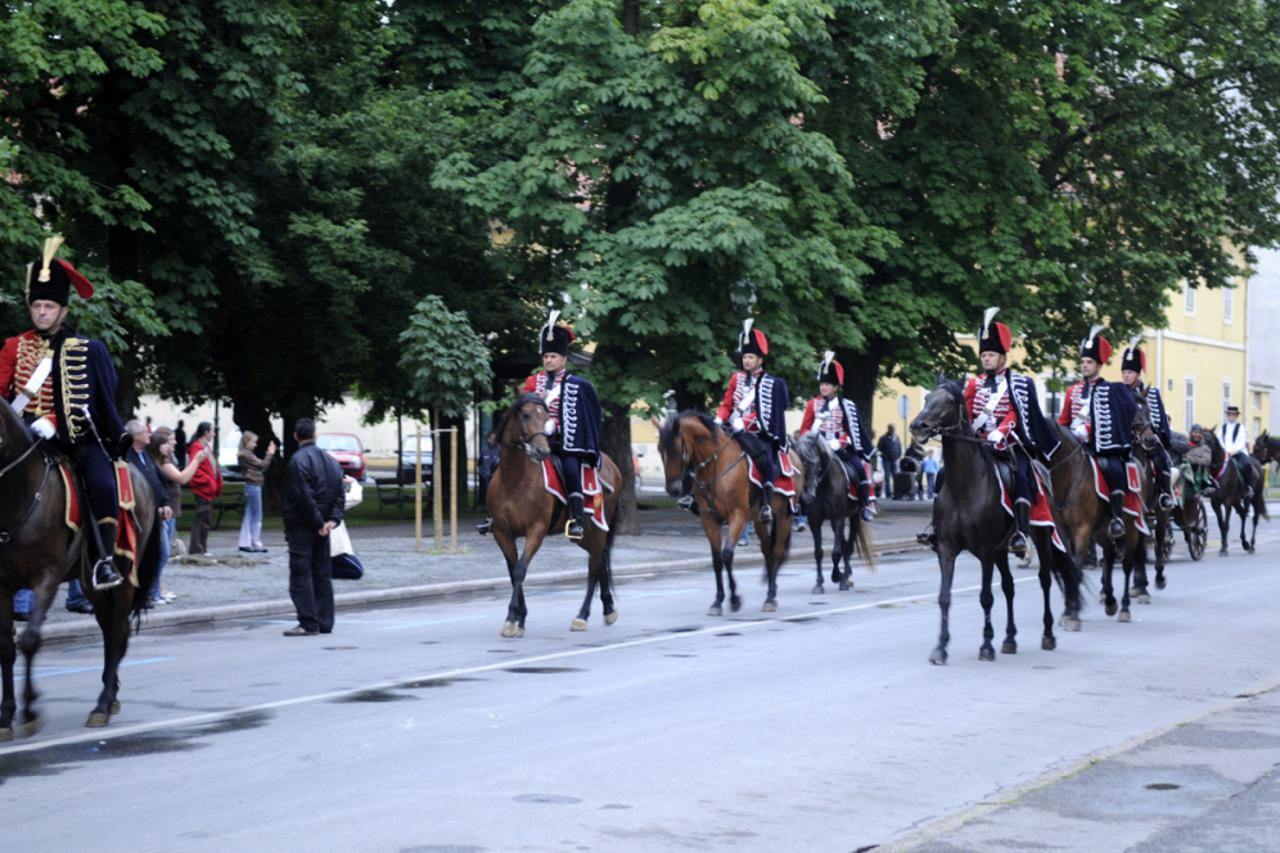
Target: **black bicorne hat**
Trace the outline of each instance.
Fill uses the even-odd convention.
[[[817,379],[819,383],[827,383],[839,386],[843,386],[844,371],[842,365],[834,359],[835,352],[831,351],[826,351],[817,373]]]
[[[762,331],[753,328],[754,318],[747,318],[743,324],[743,330],[738,339],[738,354],[754,354],[762,358],[768,356],[768,340]]]
[[[566,323],[559,322],[561,312],[557,310],[551,310],[548,321],[541,329],[539,335],[539,354],[554,353],[567,356],[569,351],[570,344],[575,340],[575,335]]]
[[[1112,353],[1112,347],[1108,340],[1100,334],[1104,326],[1096,324],[1091,327],[1089,336],[1081,342],[1080,358],[1090,357],[1100,365],[1107,364]]]
[[[1007,354],[1010,350],[1012,341],[1012,335],[1008,326],[999,322],[993,322],[993,318],[1000,309],[996,307],[990,307],[984,312],[983,323],[979,333],[979,352],[994,352]]]
[[[1129,370],[1144,374],[1146,367],[1145,353],[1138,345],[1141,336],[1135,336],[1130,342],[1128,347],[1124,351],[1122,355],[1121,370]]]
[[[38,300],[49,300],[64,306],[68,305],[70,288],[74,285],[78,294],[86,299],[93,295],[94,289],[92,284],[68,262],[53,258],[65,240],[60,235],[46,239],[41,258],[28,265],[26,281],[26,300],[28,304]]]

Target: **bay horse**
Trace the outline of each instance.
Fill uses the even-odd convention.
[[[675,498],[684,494],[686,482],[691,481],[700,519],[710,546],[717,591],[707,615],[722,616],[725,597],[724,575],[728,575],[730,611],[737,612],[742,603],[732,571],[735,545],[747,523],[753,520],[765,562],[766,599],[761,609],[766,613],[777,610],[777,573],[787,558],[792,520],[787,496],[775,491],[771,505],[773,521],[767,524],[759,520],[761,491],[753,487],[748,475],[749,463],[745,449],[705,413],[690,410],[669,416],[659,432],[659,451],[663,460],[667,492]],[[721,536],[721,524],[727,525],[727,539]]]
[[[1253,479],[1256,487],[1251,498],[1246,499],[1246,486],[1235,463],[1226,459],[1225,451],[1217,435],[1215,427],[1202,431],[1202,439],[1211,452],[1210,470],[1215,473],[1226,469],[1218,479],[1218,487],[1211,496],[1211,504],[1219,525],[1221,538],[1220,556],[1227,556],[1231,517],[1233,509],[1241,518],[1241,544],[1246,553],[1254,553],[1257,526],[1260,518],[1270,519],[1266,507],[1265,492],[1261,466],[1256,458],[1248,457],[1248,464],[1252,467]],[[1253,509],[1253,526],[1250,536],[1245,533],[1250,509]]]
[[[26,426],[7,404],[0,403],[0,536],[0,678],[3,682],[3,694],[0,698],[0,742],[13,739],[16,707],[14,669],[18,647],[24,655],[25,681],[20,725],[24,734],[34,733],[41,721],[35,707],[38,696],[33,677],[33,661],[41,645],[43,623],[61,582],[78,577],[91,603],[104,640],[103,687],[85,725],[99,728],[120,712],[118,671],[127,649],[131,618],[140,618],[159,565],[160,548],[156,498],[145,476],[134,468],[132,480],[135,500],[134,516],[138,527],[137,586],[128,579],[110,590],[93,590],[92,549],[87,540],[87,500],[80,500],[82,518],[79,532],[73,533],[65,522],[68,494],[58,467],[59,460],[30,434]],[[34,602],[25,628],[15,644],[13,595],[21,588],[34,590]],[[131,571],[124,558],[116,555],[116,570],[125,577]]]
[[[543,430],[549,414],[545,400],[534,392],[520,396],[504,416],[498,428],[500,447],[498,465],[488,487],[487,502],[493,520],[492,533],[504,556],[513,590],[500,636],[508,638],[524,637],[527,609],[523,587],[530,563],[550,531],[568,518],[560,501],[545,489],[542,464],[551,457],[551,445]],[[588,553],[587,593],[577,615],[571,623],[570,631],[585,631],[593,597],[598,586],[606,625],[613,625],[618,617],[612,594],[611,555],[622,476],[616,465],[606,454],[601,454],[600,473],[607,533],[592,522],[590,497],[586,501],[585,535],[578,545]],[[516,539],[524,537],[524,551],[518,551]]]
[[[816,581],[812,594],[824,594],[823,549],[823,523],[830,523],[834,538],[832,553],[832,583],[838,583],[841,591],[853,588],[850,559],[855,549],[870,569],[874,569],[875,560],[867,529],[861,518],[861,504],[848,499],[849,479],[844,465],[820,435],[810,432],[795,442],[795,451],[804,468],[803,484],[800,492],[801,504],[807,516],[814,542],[814,555],[816,566]]]
[[[964,391],[959,381],[943,381],[926,396],[921,413],[910,424],[911,433],[923,443],[934,437],[941,437],[946,481],[934,501],[932,520],[936,535],[941,582],[938,600],[941,619],[938,643],[928,659],[935,665],[946,664],[949,639],[949,611],[956,558],[966,549],[981,561],[982,573],[981,605],[984,612],[983,640],[978,659],[992,662],[995,658],[991,617],[993,568],[999,568],[1007,612],[1006,632],[1001,651],[1006,654],[1017,653],[1016,630],[1013,607],[1014,585],[1006,548],[1015,529],[1014,519],[1001,507],[1002,489],[987,442],[974,435],[965,410]],[[1054,548],[1048,528],[1033,525],[1030,535],[1039,557],[1039,573],[1044,602],[1042,650],[1056,649],[1050,594],[1053,579],[1060,585],[1066,603],[1064,617],[1068,630],[1078,630],[1082,576],[1074,559]]]
[[[1162,590],[1168,585],[1165,576],[1165,562],[1168,551],[1168,544],[1172,542],[1172,511],[1160,508],[1160,485],[1151,465],[1152,454],[1161,452],[1158,437],[1148,423],[1147,428],[1133,441],[1133,457],[1144,474],[1142,500],[1149,514],[1147,518],[1154,523],[1151,536],[1154,561],[1155,587]],[[1148,588],[1148,578],[1146,568],[1146,548],[1144,544],[1135,550],[1134,581],[1134,597],[1139,603],[1149,604],[1151,600]]]
[[[1268,430],[1263,429],[1255,440],[1251,454],[1264,469],[1271,463],[1280,462],[1280,437],[1270,437]]]
[[[1110,502],[1097,495],[1092,460],[1085,448],[1065,425],[1054,422],[1061,442],[1049,465],[1058,510],[1070,536],[1069,547],[1077,560],[1087,552],[1092,540],[1103,550],[1102,598],[1106,615],[1116,616],[1119,622],[1131,622],[1131,583],[1135,566],[1139,559],[1138,550],[1145,548],[1144,538],[1133,516],[1124,513],[1124,536],[1119,540],[1111,540],[1107,529],[1111,515]],[[1131,433],[1141,436],[1150,430],[1150,418],[1145,406],[1138,405],[1131,426]],[[1118,549],[1125,580],[1123,593],[1118,606],[1111,581]],[[1144,494],[1150,476],[1143,466],[1139,466],[1140,494]]]

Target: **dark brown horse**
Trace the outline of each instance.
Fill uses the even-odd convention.
[[[1154,584],[1157,589],[1164,589],[1167,584],[1165,573],[1166,561],[1173,538],[1172,529],[1172,511],[1160,509],[1160,485],[1151,463],[1152,455],[1163,452],[1159,445],[1159,439],[1149,424],[1141,434],[1136,434],[1133,446],[1133,457],[1145,474],[1142,498],[1151,532],[1151,537],[1154,567]],[[1135,550],[1134,583],[1134,598],[1140,603],[1148,605],[1151,601],[1148,586],[1146,551],[1145,545]]]
[[[1085,450],[1068,429],[1060,424],[1055,424],[1062,442],[1049,465],[1057,508],[1070,537],[1069,546],[1076,559],[1081,560],[1088,551],[1091,539],[1101,547],[1104,559],[1101,596],[1108,616],[1118,615],[1119,622],[1131,622],[1130,594],[1133,571],[1138,559],[1138,549],[1145,548],[1144,538],[1134,518],[1126,513],[1124,517],[1125,532],[1121,539],[1112,541],[1107,530],[1111,512],[1109,501],[1100,498],[1095,490],[1092,461]],[[1117,550],[1120,554],[1125,580],[1123,594],[1118,607],[1111,583]],[[1145,406],[1137,406],[1131,427],[1132,435],[1142,435],[1150,429],[1150,420]],[[1143,492],[1149,475],[1145,471],[1139,470]]]
[[[748,476],[748,457],[741,444],[726,434],[712,418],[701,412],[687,411],[668,418],[660,430],[659,449],[663,460],[668,493],[675,496],[683,495],[686,481],[691,478],[700,518],[710,545],[717,590],[709,615],[722,616],[725,593],[723,574],[728,574],[730,610],[737,613],[742,604],[732,572],[735,544],[749,520],[753,521],[765,560],[767,592],[762,611],[772,612],[777,609],[777,573],[787,556],[792,521],[786,496],[775,491],[771,506],[773,517],[772,524],[759,521],[761,492],[752,486]],[[728,524],[727,538],[722,540],[721,524]]]
[[[851,558],[855,550],[870,569],[874,570],[875,560],[867,529],[861,517],[861,504],[848,500],[849,480],[843,463],[827,445],[825,439],[813,432],[799,438],[793,447],[803,465],[804,475],[800,497],[813,537],[816,568],[816,581],[812,594],[824,594],[823,549],[823,524],[830,523],[834,538],[832,553],[832,582],[837,583],[841,591],[852,589]]]
[[[984,612],[983,642],[979,651],[979,660],[995,660],[991,617],[993,568],[999,568],[1007,612],[1006,633],[1001,653],[1017,653],[1013,605],[1014,583],[1008,560],[1008,544],[1014,530],[1014,520],[1001,505],[1002,486],[985,441],[975,436],[966,414],[961,383],[942,381],[926,398],[921,412],[910,425],[911,433],[922,443],[941,436],[946,482],[934,502],[933,519],[941,577],[938,601],[941,614],[940,638],[929,659],[932,664],[946,664],[949,639],[949,610],[956,558],[966,549],[981,561],[982,571],[980,602]],[[1049,529],[1034,525],[1031,537],[1039,558],[1040,578],[1044,602],[1042,650],[1056,649],[1050,595],[1053,578],[1060,584],[1066,604],[1064,618],[1069,630],[1078,630],[1082,575],[1074,560],[1054,547]]]
[[[544,488],[542,464],[552,453],[544,428],[549,412],[542,397],[532,393],[521,396],[505,415],[499,427],[500,445],[499,464],[488,487],[487,501],[493,520],[492,533],[504,556],[512,585],[512,595],[501,633],[502,637],[523,637],[527,610],[523,587],[529,565],[549,532],[568,520],[562,504]],[[600,476],[603,481],[604,516],[609,528],[607,532],[597,527],[589,517],[584,520],[585,536],[577,544],[588,552],[588,578],[586,596],[570,630],[585,631],[594,594],[598,586],[606,624],[611,625],[618,619],[612,596],[611,553],[622,475],[610,457],[601,454]],[[523,552],[518,551],[516,541],[520,537],[525,538]],[[592,511],[588,497],[587,516]]]
[[[1252,468],[1252,479],[1255,487],[1251,498],[1246,498],[1246,485],[1234,461],[1225,465],[1225,470],[1218,478],[1218,487],[1211,497],[1211,504],[1219,524],[1221,539],[1220,556],[1227,556],[1231,516],[1233,509],[1241,518],[1241,545],[1246,552],[1251,553],[1255,550],[1256,530],[1260,518],[1270,519],[1267,510],[1263,485],[1262,466],[1256,458],[1249,457],[1247,462]],[[1216,474],[1223,469],[1226,460],[1225,451],[1213,427],[1202,431],[1202,439],[1211,452],[1210,470]],[[1253,524],[1251,533],[1246,535],[1249,512],[1253,510]]]
[[[1271,463],[1280,462],[1280,437],[1270,437],[1268,430],[1263,429],[1257,437],[1252,448],[1251,455],[1264,467]]]
[[[27,624],[16,644],[25,657],[25,682],[21,723],[24,733],[34,732],[40,721],[34,705],[38,697],[33,680],[33,660],[41,645],[43,623],[61,582],[78,576],[94,607],[104,642],[103,688],[85,725],[92,727],[104,726],[120,711],[118,669],[127,649],[131,617],[141,614],[159,564],[159,526],[156,522],[156,500],[144,475],[135,471],[133,479],[136,505],[133,511],[138,527],[137,586],[128,580],[109,590],[93,591],[90,548],[83,533],[73,534],[64,521],[68,495],[56,462],[39,446],[7,404],[0,403],[0,667],[4,693],[0,703],[0,741],[13,739],[13,720],[16,710],[14,671],[15,659],[13,595],[21,588],[31,588],[35,598]],[[116,556],[117,569],[123,576],[130,571],[123,558]],[[87,527],[87,519],[82,518],[81,532]]]

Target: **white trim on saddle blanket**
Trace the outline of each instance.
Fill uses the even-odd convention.
[[[1049,492],[1037,471],[1033,467],[1032,475],[1035,479],[1036,494],[1033,500],[1029,520],[1031,526],[1049,527],[1054,546],[1063,553],[1067,553],[1067,549],[1059,534],[1048,499]],[[1000,486],[1002,507],[1010,517],[1015,517],[1012,500],[1007,490],[998,465],[993,458],[993,471]]]
[[[610,530],[605,515],[605,504],[603,496],[603,488],[613,493],[614,487],[598,475],[598,469],[584,465],[581,470],[584,500],[584,509],[595,526],[604,531]],[[554,496],[562,504],[567,505],[568,501],[559,473],[551,459],[544,459],[542,465],[545,490]]]
[[[795,472],[788,454],[778,451],[776,457],[779,474],[773,481],[774,492],[786,495],[789,500],[791,511],[794,515],[797,511],[796,491],[794,479]],[[748,457],[748,477],[751,483],[762,489],[761,477],[756,462]]]
[[[1140,494],[1141,480],[1137,463],[1131,461],[1126,463],[1127,490],[1124,497],[1124,511],[1135,519],[1135,527],[1145,535],[1152,535],[1146,523],[1144,508]],[[1104,474],[1096,458],[1090,456],[1093,467],[1095,492],[1100,499],[1109,503],[1110,499]]]
[[[858,483],[852,479],[849,479],[848,486],[847,497],[849,501],[856,504],[861,502],[861,497]],[[871,466],[865,462],[860,463],[865,471],[866,481],[869,484],[874,482]],[[876,499],[872,491],[870,497],[870,501],[874,503]]]

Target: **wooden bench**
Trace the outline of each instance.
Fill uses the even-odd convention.
[[[229,512],[243,516],[246,508],[246,499],[243,493],[235,495],[226,495],[218,497],[213,501],[211,512],[212,517],[211,529],[216,530],[220,529],[222,518],[224,514]],[[183,513],[195,513],[195,500],[193,495],[184,494]]]
[[[403,517],[404,506],[414,506],[415,498],[415,489],[411,483],[400,486],[394,479],[388,480],[382,480],[374,478],[375,493],[377,498],[379,515],[386,506],[396,508],[398,517]],[[424,508],[430,505],[431,489],[429,482],[423,484],[423,500]]]

